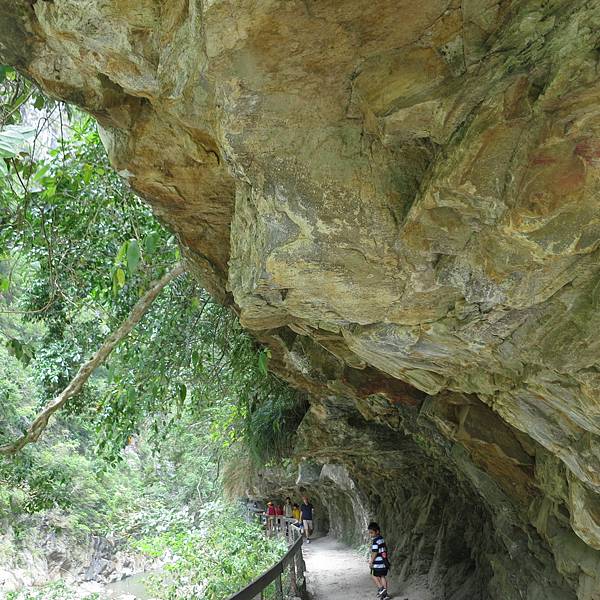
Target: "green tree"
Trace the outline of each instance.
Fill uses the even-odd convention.
[[[36,154],[34,144],[41,134],[39,124],[27,152],[20,150],[4,160],[10,176],[0,190],[3,226],[0,238],[0,256],[5,256],[3,294],[15,296],[7,312],[22,312],[26,319],[45,323],[45,333],[34,352],[26,341],[13,336],[9,343],[34,362],[44,393],[39,406],[48,405],[67,388],[84,362],[99,347],[109,331],[117,329],[154,280],[180,257],[177,243],[111,169],[92,119],[71,110],[69,119],[59,119],[64,132],[45,153]],[[115,459],[131,435],[148,426],[157,443],[185,410],[200,416],[207,407],[222,411],[219,435],[223,447],[242,439],[257,462],[266,462],[290,451],[293,432],[306,410],[305,400],[267,371],[268,353],[243,332],[232,312],[212,302],[196,281],[186,276],[169,287],[157,300],[127,341],[115,350],[105,368],[96,373],[90,391],[79,393],[69,402],[71,410],[85,416],[97,426],[99,443],[104,453]],[[37,95],[15,75],[4,78],[12,104],[15,97]],[[39,122],[48,123],[51,115],[64,110],[54,103],[41,104]],[[20,276],[21,287],[15,295],[14,276]],[[14,120],[18,111],[5,111]],[[28,438],[35,437],[36,425]]]
[[[0,321],[0,388],[5,396],[0,408],[0,445],[9,458],[0,458],[0,521],[14,528],[31,526],[31,519],[59,513],[75,536],[115,531],[125,538],[144,538],[147,550],[155,552],[165,545],[182,553],[173,568],[172,579],[159,585],[172,597],[174,581],[190,590],[191,599],[201,584],[207,598],[222,597],[240,588],[240,573],[245,582],[272,564],[283,548],[265,540],[230,512],[211,508],[222,496],[223,466],[231,461],[250,470],[292,453],[295,431],[307,408],[306,399],[268,372],[269,352],[243,331],[234,313],[212,301],[196,279],[168,271],[181,259],[178,244],[110,167],[92,118],[45,99],[11,69],[0,68]],[[222,559],[217,567],[208,547],[218,547]]]

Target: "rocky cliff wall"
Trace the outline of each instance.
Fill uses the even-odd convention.
[[[272,368],[315,396],[302,440],[304,456],[344,470],[358,492],[331,478],[347,499],[344,514],[356,505],[380,519],[406,554],[407,568],[423,573],[460,563],[468,586],[467,566],[479,574],[469,593],[440,575],[458,597],[600,599],[600,378],[599,374],[600,110],[600,3],[587,0],[318,0],[0,0],[0,56],[35,79],[47,92],[81,106],[98,117],[113,164],[178,235],[198,276],[273,352]],[[348,516],[339,525],[331,515],[333,530],[352,530]],[[372,452],[388,457],[390,465],[373,463]],[[386,450],[376,450],[381,435]]]
[[[99,585],[109,583],[154,567],[156,563],[141,555],[128,552],[121,539],[117,541],[73,530],[73,525],[60,509],[47,510],[43,518],[29,515],[19,519],[5,518],[0,520],[0,598],[5,598],[7,594],[26,588],[40,586],[59,579],[74,585],[84,582],[94,582]],[[81,596],[89,597],[89,592]]]

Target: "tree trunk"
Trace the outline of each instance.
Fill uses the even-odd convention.
[[[24,435],[12,443],[0,447],[0,455],[11,455],[21,450],[25,445],[37,441],[47,426],[51,416],[65,405],[67,401],[79,392],[97,367],[103,364],[113,350],[132,330],[145,314],[164,287],[185,271],[183,264],[177,264],[161,278],[153,282],[148,290],[133,307],[129,315],[116,330],[109,335],[90,360],[81,365],[77,373],[60,394],[50,401],[34,420]]]

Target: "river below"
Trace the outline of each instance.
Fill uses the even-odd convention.
[[[135,596],[136,600],[151,600],[153,597],[146,587],[146,585],[150,576],[159,572],[160,571],[150,571],[146,572],[140,573],[125,578],[119,581],[108,584],[105,586],[107,591],[111,593],[113,597],[117,598],[121,595],[126,594],[133,596]]]

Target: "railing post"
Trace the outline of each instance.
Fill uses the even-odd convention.
[[[296,569],[300,576],[304,576],[305,570],[305,565],[302,552],[300,548],[300,550],[296,556],[297,563],[296,565]]]
[[[305,566],[302,553],[302,539],[299,537],[284,557],[270,569],[254,580],[238,593],[230,596],[228,600],[268,600],[284,600],[284,581],[285,583],[285,593],[290,592],[296,596],[300,595],[305,599],[305,589],[304,576]],[[289,574],[290,582],[289,591],[287,585],[287,575],[284,571],[288,566],[290,570]],[[274,582],[275,599],[271,591],[264,591]]]
[[[296,555],[289,564],[290,574],[289,572],[290,580],[290,585],[291,591],[294,596],[297,596],[297,585],[296,562]]]

